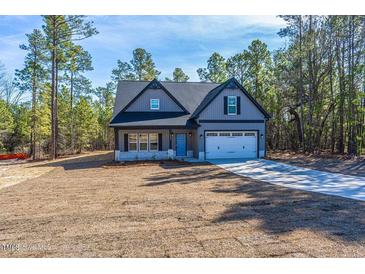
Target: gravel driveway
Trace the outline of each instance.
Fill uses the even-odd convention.
[[[365,257],[365,202],[287,188],[242,177],[210,164],[187,164],[174,162],[113,165],[105,164],[113,157],[110,153],[109,158],[99,155],[43,164],[54,169],[38,177],[0,190],[0,257]]]
[[[262,159],[256,160],[225,159],[223,160],[211,160],[210,162],[214,164],[238,175],[286,187],[338,196],[365,201],[365,177],[345,175],[344,174],[327,172],[300,167]]]

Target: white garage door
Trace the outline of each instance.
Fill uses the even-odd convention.
[[[205,137],[206,159],[213,159],[236,158],[257,158],[257,132],[253,131],[238,131],[228,132],[206,132]]]

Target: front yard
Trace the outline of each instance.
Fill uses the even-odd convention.
[[[0,257],[365,257],[365,202],[290,189],[240,177],[209,164],[186,164],[175,162],[116,165],[106,164],[113,156],[100,154],[74,159],[43,163],[50,170],[39,177],[0,189]]]

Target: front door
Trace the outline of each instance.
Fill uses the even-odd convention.
[[[177,135],[176,133],[176,156],[186,156],[186,134],[182,133],[178,133]]]

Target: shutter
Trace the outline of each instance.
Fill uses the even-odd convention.
[[[240,96],[237,96],[237,115],[240,115],[241,113],[241,107]]]
[[[162,151],[162,133],[159,133],[158,136],[158,150],[161,151]]]
[[[124,134],[124,151],[126,151],[127,153],[128,149],[128,134]]]
[[[224,96],[224,114],[227,115],[228,100],[228,97],[226,96]]]

